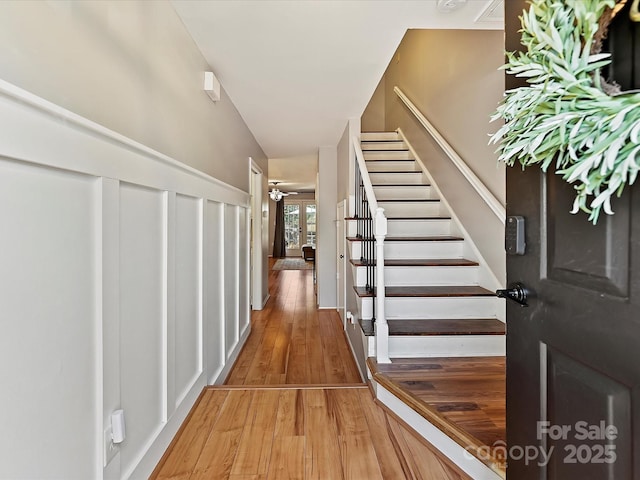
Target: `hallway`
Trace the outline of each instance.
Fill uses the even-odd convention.
[[[343,332],[341,321],[336,310],[320,310],[316,308],[316,301],[314,293],[313,274],[311,270],[273,270],[274,259],[270,259],[269,286],[270,298],[263,310],[252,312],[251,334],[225,383],[231,385],[326,384],[344,384],[363,383]]]
[[[206,387],[151,477],[158,480],[239,479],[282,480],[286,479],[355,480],[388,479],[457,480],[469,478],[404,425],[400,420],[377,405],[367,385],[363,383],[348,346],[338,314],[333,310],[318,310],[315,306],[314,288],[311,270],[269,270],[270,298],[264,310],[253,312],[251,333],[224,386]]]

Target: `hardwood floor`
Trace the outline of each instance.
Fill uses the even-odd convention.
[[[297,479],[338,480],[342,479],[361,480],[389,479],[454,480],[469,479],[404,426],[377,406],[367,386],[339,387],[307,387],[275,388],[247,387],[211,387],[204,391],[182,430],[152,476],[154,480],[246,479],[275,480]]]
[[[356,365],[345,337],[338,313],[334,310],[317,310],[314,292],[313,272],[309,270],[271,270],[269,278],[270,298],[263,311],[252,311],[252,331],[234,367],[226,381],[226,385],[295,384],[344,384],[363,383]],[[274,263],[270,258],[270,266]]]
[[[312,272],[308,270],[272,270],[269,277],[271,297],[264,310],[253,312],[251,333],[224,386],[206,387],[150,478],[157,480],[185,480],[214,479],[241,480],[284,480],[288,479],[315,480],[403,480],[466,480],[470,478],[399,420],[377,405],[369,388],[363,383],[347,343],[339,317],[335,311],[316,309]]]

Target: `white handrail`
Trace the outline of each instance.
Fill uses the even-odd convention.
[[[501,203],[469,167],[453,148],[402,91],[399,87],[395,86],[394,91],[417,119],[438,144],[471,185],[503,224],[505,223],[506,213],[505,207]]]
[[[389,330],[385,312],[385,294],[386,296],[384,277],[384,243],[387,232],[387,221],[383,208],[379,207],[374,192],[372,184],[361,147],[359,139],[355,135],[352,139],[352,143],[355,153],[357,165],[360,171],[362,180],[373,221],[373,227],[376,244],[376,296],[372,300],[376,305],[375,333],[376,343],[376,359],[378,363],[391,363],[389,356]]]

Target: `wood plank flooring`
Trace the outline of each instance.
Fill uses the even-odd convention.
[[[263,311],[252,311],[252,331],[241,353],[225,383],[229,385],[292,384],[344,384],[363,383],[347,342],[339,315],[336,310],[317,310],[312,272],[308,270],[271,270],[269,278],[270,298]],[[270,265],[275,262],[270,258]]]
[[[461,480],[470,478],[433,451],[431,447],[374,403],[369,389],[365,386],[333,388],[312,387],[300,388],[247,387],[211,387],[204,391],[185,426],[150,478],[157,480],[246,479],[275,480],[299,479],[336,480],[417,479],[424,480]]]

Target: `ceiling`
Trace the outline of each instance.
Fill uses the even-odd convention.
[[[173,0],[173,5],[207,61],[265,153],[270,158],[284,159],[293,157],[291,167],[283,171],[295,177],[295,158],[315,155],[319,146],[333,146],[337,144],[346,126],[347,119],[361,115],[407,28],[452,29],[503,29],[503,0]],[[447,5],[458,6],[452,12],[445,12]]]

